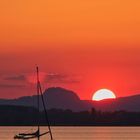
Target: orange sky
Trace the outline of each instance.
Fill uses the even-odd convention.
[[[5,0],[0,2],[0,62],[1,66],[0,73],[1,78],[0,83],[0,98],[13,98],[18,96],[27,95],[30,88],[27,79],[22,77],[27,77],[34,69],[35,64],[40,64],[41,70],[51,77],[47,82],[49,86],[61,86],[76,91],[82,99],[91,99],[92,93],[101,88],[108,88],[114,91],[117,96],[125,96],[140,93],[140,73],[139,75],[140,68],[139,64],[140,64],[140,18],[140,1],[136,0],[92,0],[73,0],[69,1],[61,0],[19,0]],[[46,81],[44,85],[46,88]]]

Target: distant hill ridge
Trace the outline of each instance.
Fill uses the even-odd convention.
[[[59,87],[51,87],[53,88],[48,88],[43,94],[47,108],[48,109],[54,109],[52,108],[59,109],[64,109],[62,110],[70,109],[70,110],[78,112],[79,111],[90,110],[91,108],[95,108],[96,110],[107,111],[114,111],[119,110],[134,111],[139,112],[140,110],[140,95],[135,95],[126,97],[122,97],[115,99],[106,100],[98,101],[84,100],[80,100],[80,99],[75,92]],[[15,99],[0,99],[0,105],[13,105],[28,106],[37,107],[37,96],[35,95],[33,96],[28,96],[22,97]],[[42,108],[42,104],[40,108],[41,110]],[[41,98],[40,99],[41,101]]]

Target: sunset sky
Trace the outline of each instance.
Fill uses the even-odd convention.
[[[32,80],[35,70],[35,65],[38,64],[41,72],[41,77],[45,77],[42,83],[44,89],[53,86],[60,86],[75,91],[81,99],[91,99],[93,93],[99,89],[104,88],[110,89],[115,93],[117,97],[138,94],[140,94],[140,0],[72,0],[68,1],[64,0],[4,0],[0,2],[0,80],[0,98],[14,98],[22,96],[35,94],[35,86]]]

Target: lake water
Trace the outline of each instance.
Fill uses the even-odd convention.
[[[140,140],[140,127],[52,127],[52,129],[54,140]],[[13,140],[13,136],[18,133],[21,132],[31,132],[37,129],[34,127],[0,127],[0,140]],[[46,136],[42,136],[40,140],[50,140],[50,138]],[[42,127],[44,128],[41,128],[43,133],[46,129],[46,127]]]

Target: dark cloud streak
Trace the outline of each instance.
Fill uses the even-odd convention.
[[[78,79],[74,78],[71,76],[63,74],[48,74],[46,77],[46,82],[51,83],[62,83],[66,84],[73,83],[79,83],[80,81]]]
[[[0,84],[0,88],[24,88],[26,86],[22,85],[10,84]]]
[[[73,75],[69,75],[56,73],[49,73],[51,74],[46,74],[45,78],[45,82],[50,83],[60,83],[67,84],[71,83],[71,84],[75,83],[79,83],[80,81],[78,77]],[[27,76],[25,75],[11,75],[13,76],[8,76],[3,78],[3,80],[12,81],[26,81],[27,80]]]
[[[26,80],[26,77],[23,75],[17,75],[13,76],[9,76],[4,78],[4,80],[11,80],[18,81],[22,81]]]

